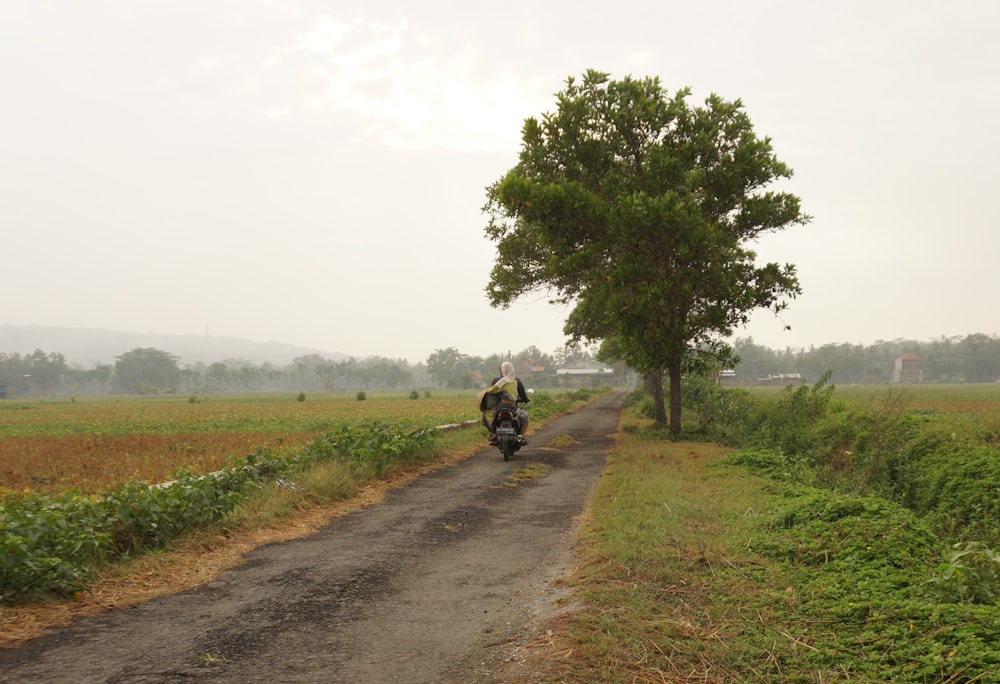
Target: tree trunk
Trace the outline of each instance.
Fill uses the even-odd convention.
[[[682,396],[681,383],[681,365],[680,360],[668,362],[668,368],[670,391],[670,431],[671,435],[679,435],[681,431]]]
[[[654,402],[655,422],[665,425],[667,424],[667,417],[665,407],[662,379],[662,371],[652,371],[647,374],[645,381],[646,389],[652,395]]]

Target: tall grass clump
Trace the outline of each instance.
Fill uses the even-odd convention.
[[[684,377],[682,381],[682,394],[684,401],[684,409],[693,416],[693,421],[686,423],[684,433],[689,437],[704,439],[728,446],[742,446],[747,443],[757,421],[759,400],[743,389],[723,388],[715,382],[698,375]],[[654,418],[652,396],[641,390],[631,403],[641,406],[643,415],[648,418]]]
[[[812,386],[804,384],[786,387],[781,397],[774,401],[759,403],[752,417],[748,439],[755,446],[773,449],[782,453],[807,456],[818,446],[814,428],[827,414],[835,387],[827,384],[832,372],[828,371]]]
[[[989,414],[937,411],[927,408],[910,409],[911,390],[891,387],[865,401],[836,400],[829,372],[812,385],[787,386],[778,397],[725,388],[697,379],[689,382],[685,408],[690,416],[685,434],[729,445],[744,451],[740,458],[757,464],[763,472],[845,493],[880,496],[911,509],[945,539],[961,542],[976,541],[992,547],[1000,546],[1000,420]],[[641,396],[632,402],[641,407],[644,400]]]

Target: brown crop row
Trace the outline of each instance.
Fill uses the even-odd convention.
[[[302,448],[320,432],[332,428],[337,421],[418,419],[423,424],[436,425],[468,418],[474,402],[470,395],[409,401],[405,395],[362,401],[327,394],[301,403],[282,396],[214,396],[192,403],[182,398],[145,398],[66,400],[0,404],[0,492],[32,491],[55,494],[71,489],[90,494],[109,490],[130,479],[155,483],[170,479],[181,466],[197,474],[218,470],[231,460],[252,453],[262,446],[277,451],[283,448]]]
[[[201,433],[103,435],[87,434],[58,437],[10,437],[2,440],[0,459],[0,491],[32,491],[54,494],[75,488],[85,493],[97,493],[109,490],[130,479],[154,483],[169,480],[179,467],[185,467],[197,474],[215,471],[223,467],[234,457],[246,456],[262,445],[274,450],[284,447],[304,446],[316,433],[271,434],[218,432]]]

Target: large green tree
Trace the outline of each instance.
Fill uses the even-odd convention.
[[[669,96],[657,78],[611,80],[606,73],[587,71],[579,82],[571,77],[557,97],[556,111],[525,120],[518,164],[488,189],[486,236],[497,243],[497,255],[487,291],[492,306],[506,307],[528,291],[547,291],[555,301],[574,304],[564,329],[573,340],[610,340],[621,358],[662,385],[662,372],[670,377],[670,429],[680,432],[681,374],[688,359],[724,358],[730,349],[722,341],[757,308],[782,309],[800,290],[793,265],[759,264],[748,244],[765,233],[808,222],[795,195],[766,189],[776,181],[791,176],[792,170],[775,157],[769,138],[758,138],[741,102],[710,96],[701,107],[688,105],[688,88]],[[662,390],[655,395],[657,420],[667,422]]]
[[[69,367],[62,353],[47,353],[37,348],[32,354],[23,356],[17,353],[0,353],[0,378],[13,382],[18,391],[29,392],[34,388],[44,394],[54,394],[69,373]]]
[[[180,375],[180,370],[177,364],[178,357],[156,348],[135,348],[117,357],[115,365],[115,377],[118,384],[122,389],[128,392],[143,394],[170,388],[175,386]]]
[[[437,385],[441,387],[454,386],[459,383],[462,373],[468,371],[470,357],[461,353],[456,347],[449,347],[445,349],[436,349],[426,360],[427,369]]]

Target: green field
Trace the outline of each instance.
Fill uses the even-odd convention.
[[[910,405],[928,407],[944,411],[961,410],[987,411],[992,410],[1000,410],[1000,383],[972,383],[966,384],[879,385],[836,385],[835,396],[842,400],[856,402],[867,402],[880,399],[890,392],[902,393]],[[746,389],[752,394],[762,396],[778,396],[785,392],[785,387],[755,387]]]
[[[70,488],[93,492],[114,487],[129,479],[154,482],[168,479],[180,467],[190,468],[194,473],[210,472],[261,447],[278,450],[302,447],[319,434],[343,424],[367,420],[404,421],[415,429],[478,419],[473,391],[421,394],[414,400],[409,393],[369,394],[363,402],[354,394],[310,394],[301,402],[296,394],[278,395],[263,394],[93,398],[25,401],[15,400],[0,401],[0,490],[56,493]]]

